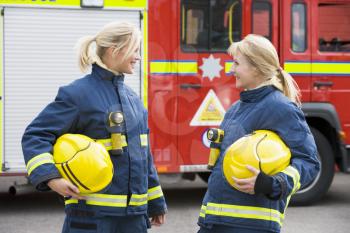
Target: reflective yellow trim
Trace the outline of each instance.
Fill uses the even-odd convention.
[[[127,200],[127,195],[121,195],[107,194],[103,194],[96,193],[92,194],[87,194],[81,195],[87,197],[103,198],[112,199],[116,199]]]
[[[148,16],[147,11],[143,11],[143,103],[145,108],[148,109]]]
[[[1,0],[0,5],[15,5],[46,6],[60,6],[64,7],[68,6],[81,7],[80,2],[82,0],[57,0],[53,1],[47,0],[46,1],[40,0]],[[147,8],[147,0],[117,0],[119,1],[113,0],[104,0],[104,7],[115,8]]]
[[[147,198],[148,194],[147,193],[145,194],[132,194],[131,199],[130,197],[129,205],[138,206],[144,205],[147,204],[148,200]]]
[[[319,74],[332,75],[350,75],[350,62],[303,62],[291,61],[289,62],[285,62],[284,65],[284,70],[290,73],[295,74],[310,74],[315,75]]]
[[[131,198],[141,199],[147,197],[148,194],[146,193],[144,194],[132,194]]]
[[[204,205],[202,205],[201,208],[199,216],[205,218],[205,215],[207,207]]]
[[[28,174],[29,176],[32,172],[32,171],[41,165],[46,164],[54,164],[53,156],[49,153],[44,153],[39,155],[38,155],[29,160],[26,166]]]
[[[146,8],[147,6],[147,0],[117,0],[119,1],[113,0],[104,0],[104,6],[107,7],[117,7],[134,8]]]
[[[107,149],[105,150],[111,150],[112,148],[111,139],[99,139],[95,141],[99,143],[102,145]]]
[[[101,194],[82,194],[81,196],[85,197],[85,203],[88,205],[107,206],[110,207],[126,207],[127,205],[127,195],[121,195]],[[73,198],[71,198],[72,202],[68,203],[69,204],[74,204],[78,203],[78,200]]]
[[[296,170],[293,166],[289,166],[284,170],[281,172],[284,173],[289,176],[293,179],[293,188],[291,194],[292,195],[297,192],[300,187],[300,175],[297,169]]]
[[[220,204],[212,203],[208,202],[207,205],[205,212],[205,216],[207,214],[220,216],[231,217],[245,218],[254,219],[258,219],[277,222],[281,226],[285,215],[276,210],[267,208],[247,206],[240,206],[236,205]]]
[[[307,62],[285,62],[284,65],[284,70],[288,72],[288,73],[301,74],[307,73],[311,73],[311,63]]]
[[[127,205],[127,195],[122,195],[100,194],[82,194],[81,196],[85,197],[85,203],[88,205],[106,206],[111,207],[126,207]],[[139,206],[147,204],[148,200],[148,194],[132,194],[129,204],[131,206]],[[72,198],[70,199],[65,201],[65,204],[77,204],[79,200]]]
[[[90,200],[86,201],[86,204],[89,205],[103,206],[114,207],[125,207],[127,206],[126,203],[115,203],[111,202],[95,201]]]
[[[148,134],[141,134],[140,136],[141,146],[145,146],[144,147],[148,146]]]
[[[110,138],[106,139],[100,139],[94,140],[97,142],[103,145],[106,149],[107,150],[111,150],[112,148],[112,143]],[[125,135],[122,135],[121,137],[122,147],[126,147],[128,145],[126,139]]]
[[[193,74],[193,75],[198,73],[198,65],[196,61],[153,61],[151,62],[150,63],[150,70],[151,74]]]
[[[226,74],[230,74],[231,72],[231,68],[233,64],[233,62],[225,62],[225,72]]]
[[[349,74],[350,76],[350,63],[346,63],[340,62],[339,63],[335,62],[330,63],[324,62],[313,62],[311,66],[312,73],[323,74]]]
[[[282,215],[283,217],[283,214],[276,210],[262,207],[246,206],[233,205],[227,204],[220,204],[208,202],[207,209],[209,205],[210,206],[213,206],[227,208],[237,209],[246,210],[251,210],[263,212],[268,213],[272,213],[278,215]]]
[[[130,201],[129,204],[131,206],[138,206],[145,205],[149,202],[146,200],[142,201]]]
[[[69,200],[65,200],[65,205],[72,204],[78,204],[78,200],[76,199],[67,199]]]
[[[157,198],[159,198],[163,196],[163,192],[162,191],[161,186],[158,186],[154,187],[150,189],[148,189],[148,201],[153,200]]]
[[[284,211],[285,212],[288,206],[292,195],[296,193],[299,189],[301,184],[300,183],[300,175],[297,169],[296,170],[293,166],[289,166],[284,170],[282,172],[289,176],[293,179],[293,188],[291,192],[287,197],[286,203]]]
[[[34,5],[43,6],[73,6],[80,7],[80,0],[58,0],[52,1],[46,0],[48,1],[36,0],[1,0],[0,3],[0,5],[25,5],[36,6]]]
[[[4,158],[3,149],[3,138],[4,140],[3,133],[3,97],[4,99],[3,92],[3,71],[4,73],[3,64],[3,26],[4,28],[3,21],[3,17],[1,14],[0,19],[0,95],[2,99],[0,101],[0,173],[2,172],[3,156]],[[0,8],[1,11],[3,9],[1,8]]]

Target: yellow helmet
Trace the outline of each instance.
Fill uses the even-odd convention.
[[[240,179],[252,177],[253,174],[246,168],[246,164],[252,166],[268,175],[273,175],[285,169],[290,163],[291,153],[289,149],[277,134],[268,130],[257,130],[251,134],[244,136],[233,143],[226,151],[224,155],[223,168],[224,176],[231,186],[235,187],[233,176]]]
[[[65,134],[58,138],[53,148],[53,154],[55,165],[59,171],[62,177],[72,182],[76,186],[78,187],[81,193],[92,193],[100,191],[109,185],[112,180],[113,174],[113,166],[109,154],[103,145],[96,142],[92,139],[86,136],[78,134]]]

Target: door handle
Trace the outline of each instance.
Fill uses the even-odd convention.
[[[203,86],[200,84],[185,83],[181,84],[180,83],[180,88],[183,89],[191,89],[189,88],[194,89],[199,89]]]
[[[315,81],[313,85],[313,86],[317,88],[324,87],[331,87],[333,86],[333,82],[331,81]]]

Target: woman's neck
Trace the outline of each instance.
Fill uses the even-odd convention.
[[[107,67],[107,66],[102,60],[99,56],[96,55],[94,59],[97,64],[98,65],[103,68],[111,72],[116,75],[119,75],[120,73],[120,72],[113,70]]]
[[[251,88],[247,88],[244,90],[252,90],[260,88],[264,86],[272,85],[274,84],[272,78],[268,79],[263,80],[252,87]]]

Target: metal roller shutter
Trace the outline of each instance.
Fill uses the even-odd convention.
[[[21,146],[21,138],[25,128],[30,122],[48,103],[52,101],[57,93],[59,86],[65,85],[78,78],[83,76],[79,70],[75,48],[77,40],[82,36],[93,35],[104,25],[112,21],[127,21],[140,26],[140,11],[94,10],[51,9],[39,8],[4,8],[4,114],[4,155],[5,167],[8,172],[25,172],[25,166]],[[141,89],[141,67],[138,63],[134,75],[126,75],[126,82],[134,91],[140,95]]]

